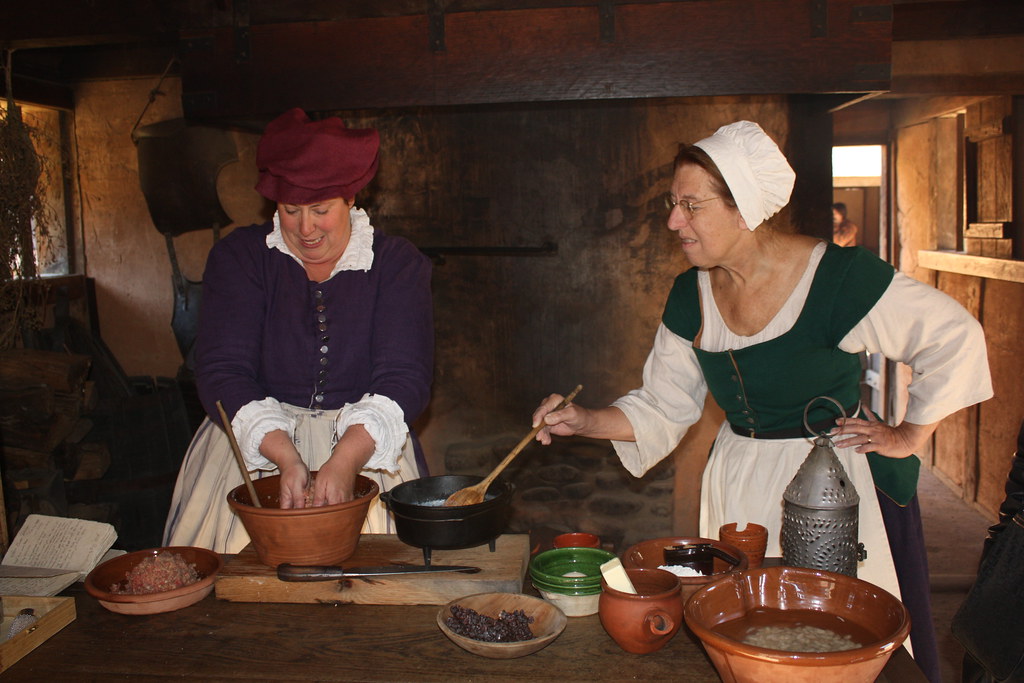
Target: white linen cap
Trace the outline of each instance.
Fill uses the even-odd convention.
[[[777,145],[758,124],[748,121],[740,121],[720,127],[713,135],[694,143],[708,154],[719,169],[731,192],[748,229],[752,231],[777,212],[788,203],[795,181],[795,174]]]

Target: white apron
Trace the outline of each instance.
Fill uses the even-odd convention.
[[[783,493],[812,448],[812,441],[804,438],[770,440],[749,438],[735,434],[726,421],[720,428],[702,479],[699,529],[701,537],[718,539],[718,530],[722,525],[740,520],[759,523],[768,528],[767,557],[782,557],[780,535],[783,517]],[[857,578],[870,582],[901,598],[890,549],[867,458],[852,448],[836,449],[837,455],[859,495],[858,535],[866,551],[866,558],[857,564]]]

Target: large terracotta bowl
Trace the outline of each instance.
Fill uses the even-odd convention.
[[[178,610],[200,601],[212,591],[216,577],[223,565],[221,556],[207,549],[189,546],[172,546],[137,551],[114,557],[94,568],[85,579],[85,590],[108,610],[116,613],[134,615],[154,614]],[[176,554],[188,564],[193,566],[199,576],[198,581],[175,589],[152,593],[128,594],[112,591],[116,587],[124,587],[128,573],[147,557]]]
[[[306,565],[337,565],[352,556],[357,547],[370,504],[379,491],[378,483],[360,474],[355,483],[355,498],[350,502],[327,506],[286,509],[279,508],[279,475],[252,481],[261,507],[254,506],[247,488],[244,484],[232,490],[227,497],[228,503],[242,521],[260,561],[273,568],[283,563]]]
[[[636,568],[656,569],[665,564],[664,557],[664,547],[669,546],[700,544],[710,544],[732,557],[738,558],[739,562],[735,566],[717,557],[713,559],[713,574],[704,576],[677,576],[681,586],[681,597],[684,602],[700,588],[728,574],[748,569],[748,558],[742,551],[730,544],[718,540],[698,537],[662,537],[639,542],[626,550],[622,557],[623,567],[627,569]]]
[[[868,683],[875,680],[892,654],[909,635],[910,621],[906,608],[894,596],[871,583],[841,574],[819,570],[789,567],[771,567],[730,574],[694,593],[684,608],[684,617],[688,626],[700,639],[724,683]],[[854,637],[862,646],[849,650],[818,653],[784,651],[753,646],[741,640],[749,627],[768,625],[797,624],[825,628]]]

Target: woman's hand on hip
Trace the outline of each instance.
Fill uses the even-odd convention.
[[[938,425],[938,422],[925,425],[921,425],[905,421],[894,427],[877,420],[871,412],[866,411],[867,419],[855,418],[841,418],[837,420],[838,431],[834,430],[832,437],[837,448],[855,447],[857,453],[868,453],[873,452],[890,458],[904,458],[919,452]]]

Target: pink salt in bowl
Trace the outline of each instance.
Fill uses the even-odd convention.
[[[189,546],[171,546],[137,551],[115,557],[95,567],[85,578],[85,590],[105,608],[116,613],[132,615],[154,614],[178,610],[199,602],[211,592],[216,578],[223,565],[223,561],[220,555],[208,549]],[[198,581],[169,590],[146,593],[126,593],[129,573],[149,557],[177,555],[184,563],[193,567],[198,575]]]

